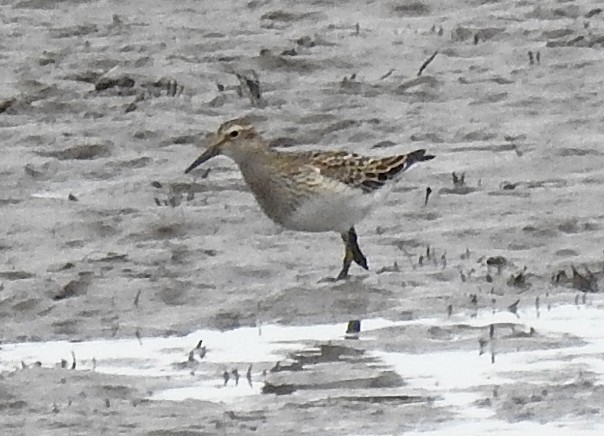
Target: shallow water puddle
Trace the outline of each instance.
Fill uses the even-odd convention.
[[[77,358],[77,369],[91,370],[94,362],[95,370],[103,373],[147,377],[170,377],[170,388],[155,392],[152,398],[179,401],[190,398],[218,401],[241,401],[260,394],[263,384],[262,368],[266,369],[287,358],[289,353],[306,349],[318,342],[343,339],[346,326],[342,324],[299,326],[266,325],[256,328],[243,328],[225,332],[201,330],[182,337],[101,340],[81,342],[54,341],[42,343],[3,344],[0,350],[0,371],[9,371],[21,368],[22,362],[29,365],[39,361],[44,367],[55,366],[64,358],[70,367],[72,351]],[[354,347],[363,348],[363,340],[379,344],[379,339],[372,338],[372,331],[395,326],[465,326],[477,328],[476,338],[488,336],[488,326],[494,323],[496,331],[509,332],[512,324],[519,332],[533,327],[539,336],[546,338],[575,336],[584,342],[576,346],[516,352],[498,353],[494,365],[488,352],[479,357],[478,348],[420,353],[373,351],[368,353],[394,369],[405,380],[405,386],[397,388],[401,394],[414,389],[423,389],[437,399],[436,404],[453,408],[459,419],[451,423],[451,431],[465,434],[486,431],[492,432],[504,423],[494,417],[493,408],[475,406],[476,401],[485,398],[484,386],[521,382],[519,374],[533,382],[548,382],[548,371],[556,370],[560,375],[568,365],[568,382],[577,380],[577,367],[598,375],[598,382],[604,381],[604,329],[604,310],[594,303],[590,306],[556,306],[537,315],[535,310],[519,311],[519,318],[508,312],[492,313],[486,310],[470,315],[402,321],[392,321],[381,319],[363,320],[361,340],[349,343]],[[201,338],[207,346],[207,353],[201,361],[197,356],[194,362],[188,362],[188,355]],[[236,386],[232,374],[234,367],[239,371],[239,381]],[[225,388],[222,373],[228,371],[231,377]],[[528,431],[532,422],[513,425]],[[246,373],[252,364],[251,383],[247,380]],[[552,434],[565,427],[561,424],[552,428]],[[496,341],[503,340],[504,335],[495,334]],[[331,394],[326,389],[325,398]]]
[[[22,368],[22,364],[31,365],[38,362],[44,367],[55,367],[60,365],[61,360],[65,360],[68,368],[72,363],[72,352],[76,358],[78,370],[94,370],[102,373],[131,376],[152,377],[169,377],[178,387],[155,393],[153,398],[179,401],[189,398],[226,401],[260,393],[262,386],[261,375],[254,371],[252,387],[246,379],[247,367],[259,364],[265,368],[271,367],[277,362],[286,358],[289,353],[300,350],[311,343],[344,338],[345,325],[339,324],[331,325],[295,326],[268,325],[252,328],[242,328],[230,331],[200,330],[183,337],[159,337],[135,339],[95,340],[80,342],[57,341],[5,344],[0,347],[0,371],[9,371]],[[188,355],[201,338],[208,351],[201,361],[197,355],[194,362],[188,362]],[[363,321],[363,331],[369,331],[393,325],[392,321],[381,319]],[[223,389],[222,373],[226,370],[230,373],[236,367],[241,375],[238,386],[232,378],[227,389]],[[191,373],[198,377],[192,380]]]
[[[507,328],[510,321],[516,320],[535,329],[536,334],[545,337],[573,335],[583,342],[579,345],[559,348],[517,352],[499,353],[493,365],[488,352],[479,357],[477,351],[449,351],[417,354],[377,352],[381,359],[402,374],[409,386],[427,389],[442,398],[440,403],[454,407],[458,413],[455,423],[446,429],[446,435],[490,434],[494,435],[547,433],[552,435],[563,434],[604,434],[604,422],[580,420],[563,420],[546,424],[524,421],[512,424],[496,418],[492,408],[476,406],[476,402],[489,396],[480,390],[481,386],[500,385],[518,383],[575,383],[580,375],[578,369],[596,374],[596,383],[604,383],[604,332],[601,328],[604,318],[604,308],[566,305],[554,307],[551,311],[541,312],[538,317],[534,310],[519,313],[520,319],[509,313],[494,314],[493,322]],[[489,325],[489,314],[482,313],[467,323],[474,326]],[[559,376],[567,369],[566,380],[560,381]],[[437,431],[416,433],[423,435],[444,433]],[[555,372],[559,378],[554,382],[549,376]]]

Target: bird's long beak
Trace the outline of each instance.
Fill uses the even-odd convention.
[[[187,174],[200,165],[212,158],[220,154],[220,147],[225,140],[218,140],[212,144],[185,170],[185,174]]]

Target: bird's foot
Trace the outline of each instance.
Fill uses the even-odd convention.
[[[335,280],[336,281],[347,279],[349,275],[348,274],[352,261],[352,256],[347,256],[344,260],[342,268]]]
[[[334,281],[338,281],[347,279],[349,277],[348,272],[347,270],[342,269],[338,275],[334,280]]]

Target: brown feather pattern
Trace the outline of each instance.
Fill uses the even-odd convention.
[[[329,152],[317,151],[309,152],[302,155],[308,159],[308,163],[318,169],[322,175],[335,179],[350,186],[360,188],[367,192],[371,192],[384,186],[386,182],[395,178],[416,162],[431,160],[434,156],[425,154],[425,150],[417,150],[411,153],[381,158],[376,158],[361,156],[355,153],[340,151]]]

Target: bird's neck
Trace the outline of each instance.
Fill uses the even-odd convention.
[[[278,152],[268,148],[256,148],[252,149],[242,150],[237,153],[233,153],[231,157],[239,166],[243,173],[244,168],[263,167],[270,163]]]

